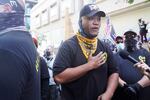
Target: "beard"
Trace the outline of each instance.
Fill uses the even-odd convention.
[[[92,39],[96,37],[97,37],[98,34],[86,33],[87,34],[87,38]]]

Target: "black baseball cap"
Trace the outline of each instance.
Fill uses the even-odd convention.
[[[126,38],[134,38],[138,35],[133,31],[127,31],[124,33],[125,37]]]
[[[94,4],[89,4],[85,5],[81,10],[80,13],[80,19],[83,15],[84,16],[90,17],[95,15],[96,14],[97,14],[101,17],[105,17],[106,16],[105,12],[101,11],[100,11],[99,7],[98,7]]]

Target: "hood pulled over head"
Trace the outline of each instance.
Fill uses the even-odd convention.
[[[24,4],[23,0],[0,0],[0,31],[5,29],[8,28],[12,27],[23,26],[24,24]]]

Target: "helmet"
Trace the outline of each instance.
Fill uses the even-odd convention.
[[[24,24],[24,0],[0,0],[0,31],[7,28],[19,26],[23,26]]]

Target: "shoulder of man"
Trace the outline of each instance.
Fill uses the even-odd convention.
[[[106,43],[102,41],[99,39],[98,40],[98,45],[105,50],[108,49],[109,49],[108,43]]]
[[[67,47],[72,49],[76,49],[76,47],[78,44],[76,36],[74,36],[66,40],[61,44],[60,48],[66,48]]]

